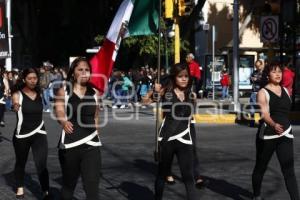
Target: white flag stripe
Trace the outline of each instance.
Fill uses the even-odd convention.
[[[110,40],[112,42],[116,44],[118,38],[122,25],[122,23],[127,21],[129,23],[130,18],[133,10],[134,6],[133,2],[130,0],[124,0],[120,6],[115,16],[107,34],[106,38]]]

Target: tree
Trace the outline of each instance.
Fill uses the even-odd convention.
[[[125,66],[131,67],[145,65],[156,66],[157,64],[158,35],[148,35],[146,36],[135,36],[126,38],[122,41],[118,57],[117,58],[120,65]],[[168,49],[167,49],[169,61],[173,60],[174,52],[174,38],[167,38]],[[183,54],[189,52],[189,42],[186,40],[181,40],[181,50]],[[98,45],[102,43],[104,39],[104,35],[98,35],[95,37],[95,41]],[[161,55],[166,56],[164,44],[166,43],[162,41],[165,39],[162,37],[161,48]],[[162,30],[166,30],[166,26],[163,20],[161,22]],[[162,31],[166,34],[167,34],[167,31]],[[131,57],[133,59],[127,59]]]

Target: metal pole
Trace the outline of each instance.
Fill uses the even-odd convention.
[[[233,88],[234,106],[234,110],[235,112],[239,112],[240,111],[239,94],[239,74],[238,70],[239,62],[239,5],[238,0],[234,0],[233,7],[234,12],[233,25],[233,72],[234,78],[233,82],[234,82]]]
[[[169,73],[169,68],[168,53],[168,41],[167,30],[164,31],[165,46],[165,71],[168,75]]]
[[[292,94],[292,110],[295,110],[295,106],[296,98],[295,94],[296,88],[296,84],[299,79],[298,74],[299,74],[298,71],[299,70],[297,66],[296,67],[297,52],[297,48],[296,44],[297,40],[297,36],[296,31],[293,31],[293,51],[292,49],[293,55],[293,66],[295,70],[297,75],[295,76],[293,84],[293,90],[294,92]],[[294,19],[293,24],[292,26],[294,30],[296,29],[297,25],[297,1],[295,0],[294,3],[294,11],[293,9],[294,15]]]
[[[7,19],[8,35],[9,51],[9,56],[10,57],[6,58],[5,63],[5,67],[7,71],[11,71],[12,67],[12,43],[11,26],[11,0],[6,0],[6,15]]]
[[[174,19],[175,31],[175,50],[174,61],[175,63],[179,63],[180,61],[180,31],[179,22],[179,18],[177,15]]]
[[[284,9],[284,5],[283,0],[281,0],[280,3],[280,7],[281,11],[279,15],[279,29],[280,45],[279,43],[280,47],[280,63],[282,66],[284,47],[284,27],[285,23],[283,19],[283,14],[282,10]]]
[[[215,72],[215,25],[213,25],[212,28],[212,94],[213,92],[212,97],[212,99],[215,100],[215,82],[214,78]]]
[[[161,53],[160,49],[161,43],[161,26],[162,6],[162,0],[159,0],[159,14],[158,31],[158,50],[157,67],[157,82],[159,85],[160,81],[160,76],[161,58]],[[156,107],[156,126],[155,143],[154,161],[159,161],[159,143],[158,139],[159,135],[159,127],[160,111],[159,106],[160,102],[159,101],[159,97],[157,98]]]

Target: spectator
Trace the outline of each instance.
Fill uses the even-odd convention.
[[[1,67],[0,70],[0,75],[1,73],[0,78],[0,126],[4,127],[5,125],[4,119],[5,103],[4,99],[5,87],[3,79],[3,75],[4,71],[5,71],[3,67]]]
[[[281,85],[282,86],[286,88],[287,88],[288,91],[290,96],[292,96],[293,90],[293,86],[295,74],[293,70],[289,67],[287,63],[286,62],[283,68],[282,80]]]
[[[9,72],[7,72],[7,77],[8,87],[6,99],[6,108],[7,110],[11,110],[12,108],[12,102],[11,95],[11,91],[14,86],[16,82],[14,79],[13,74],[11,71]]]
[[[200,85],[201,75],[200,66],[194,59],[194,55],[192,53],[188,53],[186,57],[186,62],[188,63],[191,77],[192,78],[193,86],[192,84],[193,90],[197,95],[200,89]]]
[[[50,112],[50,91],[49,87],[50,81],[50,76],[51,76],[49,71],[47,67],[48,66],[42,66],[40,69],[40,76],[39,74],[40,82],[40,87],[42,92],[43,100],[43,108],[44,112]]]
[[[264,64],[261,60],[257,60],[255,63],[255,66],[256,70],[251,74],[250,81],[252,85],[252,92],[250,98],[250,107],[251,105],[250,112],[251,117],[250,122],[250,127],[254,127],[255,123],[254,117],[255,113],[255,106],[257,105],[256,100],[257,94],[261,87],[263,80],[263,76]]]
[[[225,98],[228,98],[228,94],[229,82],[229,76],[227,71],[228,70],[224,68],[221,74],[221,78],[220,82],[222,87],[222,99],[220,100],[225,100]]]
[[[123,80],[121,76],[121,72],[120,71],[116,71],[113,75],[111,79],[112,89],[113,100],[113,104],[112,108],[114,109],[119,108],[120,105],[121,107],[122,90],[122,88]]]
[[[128,105],[131,94],[129,94],[129,89],[132,88],[133,84],[130,79],[126,76],[125,72],[122,71],[121,73],[122,81],[123,79],[122,84],[122,90],[121,94],[122,96],[121,100],[122,104],[120,108],[123,109],[128,107]]]

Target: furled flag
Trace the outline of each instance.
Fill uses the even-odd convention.
[[[107,86],[108,80],[111,74],[112,70],[118,51],[121,41],[123,37],[127,37],[139,35],[148,35],[157,33],[159,13],[158,12],[158,4],[159,0],[123,0],[115,16],[104,41],[98,53],[94,55],[90,61],[92,68],[92,73],[91,82],[100,92],[102,94],[104,93]]]

